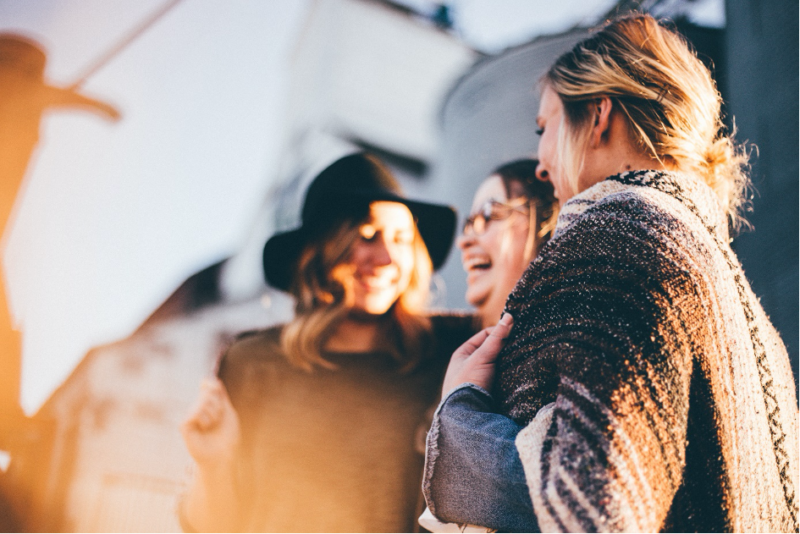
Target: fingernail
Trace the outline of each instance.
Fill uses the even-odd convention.
[[[500,322],[504,325],[512,324],[510,323],[513,322],[513,316],[505,311],[501,317]]]

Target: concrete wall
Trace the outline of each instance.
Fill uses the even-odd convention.
[[[726,0],[727,105],[729,113],[735,118],[738,140],[753,143],[759,148],[753,155],[752,181],[757,193],[753,200],[754,211],[747,216],[755,230],[738,236],[733,244],[756,294],[787,345],[797,381],[798,365],[798,44],[798,2],[794,0]]]

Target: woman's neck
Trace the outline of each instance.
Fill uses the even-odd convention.
[[[609,117],[608,127],[603,136],[596,141],[590,144],[584,156],[582,168],[586,170],[579,179],[579,191],[583,191],[610,176],[630,171],[649,170],[665,170],[664,164],[656,158],[648,151],[643,149],[640,143],[632,138],[628,123],[620,111],[614,110]]]
[[[325,343],[324,350],[332,352],[367,352],[375,349],[377,345],[379,331],[381,323],[380,318],[353,318],[349,317],[342,320]]]
[[[496,289],[482,305],[477,308],[477,315],[480,320],[481,328],[487,328],[496,324],[499,320],[501,316],[509,294],[513,289],[516,282],[508,287],[497,287]]]

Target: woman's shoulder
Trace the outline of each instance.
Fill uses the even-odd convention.
[[[570,199],[561,210],[555,236],[571,231],[585,231],[598,224],[618,226],[631,222],[641,227],[672,230],[675,226],[692,227],[692,231],[709,231],[723,241],[727,241],[727,218],[714,192],[699,178],[690,174],[668,171],[631,171],[609,177]]]
[[[262,344],[280,343],[280,338],[284,325],[280,324],[266,328],[243,331],[237,334],[233,339],[231,346],[242,344],[248,346]]]
[[[237,334],[223,352],[220,362],[220,374],[229,369],[237,369],[283,361],[280,339],[283,325],[279,325],[265,329],[246,331]]]
[[[574,233],[586,230],[587,225],[591,226],[608,214],[613,214],[614,220],[619,221],[631,218],[639,218],[646,213],[659,208],[659,204],[646,194],[646,190],[635,185],[619,182],[611,177],[574,196],[561,207],[554,237],[559,237],[568,232]],[[652,221],[657,220],[650,215],[645,218]]]
[[[285,375],[286,360],[280,346],[280,334],[283,328],[279,326],[260,330],[239,333],[223,353],[220,359],[217,374],[224,384],[237,410],[245,410],[246,406],[256,404],[264,398],[270,386],[280,382],[280,377]]]
[[[233,339],[228,349],[245,349],[249,350],[269,347],[270,349],[275,345],[280,345],[280,340],[284,325],[283,324],[262,329],[250,330],[238,333]]]

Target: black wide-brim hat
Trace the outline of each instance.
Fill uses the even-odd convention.
[[[413,200],[404,197],[398,184],[389,171],[375,158],[362,152],[340,158],[322,171],[313,181],[307,191],[301,214],[301,227],[275,235],[266,242],[263,252],[263,265],[266,282],[272,286],[285,291],[290,289],[299,256],[309,242],[323,240],[326,234],[338,227],[338,223],[348,220],[362,220],[368,216],[370,203],[377,201],[398,202],[408,207],[414,218],[419,232],[428,250],[434,271],[444,264],[454,241],[457,217],[454,209],[449,206]]]

